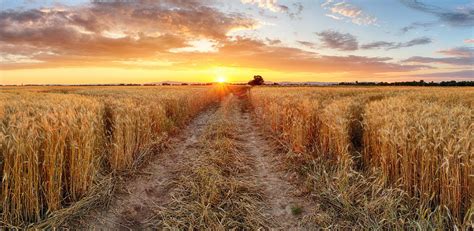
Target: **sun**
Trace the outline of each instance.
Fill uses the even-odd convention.
[[[224,76],[218,76],[216,79],[217,82],[220,83],[225,83],[226,81],[226,77]]]

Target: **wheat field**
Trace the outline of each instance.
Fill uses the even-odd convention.
[[[284,89],[276,88],[260,88],[251,91],[251,100],[258,118],[273,135],[295,153],[307,153],[313,158],[323,158],[325,163],[334,164],[341,167],[347,176],[353,169],[368,175],[375,175],[380,179],[381,187],[395,187],[400,189],[416,202],[417,216],[424,219],[434,220],[438,223],[472,223],[474,204],[474,124],[473,120],[474,92],[469,88],[460,89],[380,88],[347,88],[342,87],[326,88],[297,88]]]
[[[246,229],[270,228],[272,221],[259,207],[265,206],[265,196],[258,182],[253,180],[252,170],[255,160],[247,156],[245,146],[252,126],[262,130],[274,144],[284,151],[285,171],[296,172],[299,177],[298,189],[307,194],[312,202],[326,206],[325,214],[311,208],[304,220],[313,227],[379,229],[434,228],[471,227],[474,214],[474,125],[473,121],[474,91],[470,88],[360,87],[258,87],[252,88],[221,85],[212,86],[144,87],[47,87],[3,88],[0,94],[0,172],[2,180],[0,198],[1,226],[12,228],[39,228],[58,227],[70,217],[81,214],[90,206],[113,194],[115,180],[125,175],[137,173],[143,164],[166,149],[170,140],[178,134],[195,118],[210,108],[221,105],[200,138],[195,141],[196,160],[182,166],[182,174],[176,181],[176,192],[168,208],[155,214],[147,227],[164,228],[191,227],[225,229],[237,228]],[[241,125],[249,117],[243,117],[241,110],[251,115],[255,125]],[[192,139],[195,134],[183,134]]]
[[[1,119],[1,174],[2,179],[1,200],[1,208],[2,218],[5,223],[17,225],[39,222],[50,214],[69,206],[85,197],[100,180],[117,172],[131,170],[145,159],[150,149],[162,145],[169,136],[176,132],[201,110],[217,100],[223,93],[210,88],[202,87],[187,88],[183,90],[178,88],[147,89],[121,88],[71,88],[62,89],[50,89],[46,92],[41,89],[30,88],[25,90],[6,90],[0,94],[2,108]]]

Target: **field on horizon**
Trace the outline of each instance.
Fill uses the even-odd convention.
[[[474,209],[474,89],[467,87],[446,88],[436,87],[306,87],[236,86],[223,83],[210,86],[108,87],[0,87],[0,228],[193,229],[322,229],[473,229]]]

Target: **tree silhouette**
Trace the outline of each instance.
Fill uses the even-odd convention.
[[[253,80],[249,81],[248,84],[252,86],[258,85],[262,85],[264,84],[264,80],[262,76],[258,75],[255,75]]]

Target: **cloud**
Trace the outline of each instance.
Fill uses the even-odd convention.
[[[281,44],[281,40],[277,39],[273,39],[267,38],[265,39],[269,45],[276,45]]]
[[[316,44],[312,42],[307,41],[303,41],[297,40],[296,42],[299,44],[312,49],[316,48]]]
[[[218,46],[216,52],[206,52],[192,51],[184,53],[160,53],[148,59],[133,58],[117,60],[106,64],[109,66],[138,68],[165,68],[169,69],[174,68],[206,68],[210,66],[222,66],[244,68],[248,68],[265,69],[284,72],[312,72],[337,73],[344,72],[356,74],[367,74],[393,72],[406,72],[429,68],[428,66],[393,63],[391,58],[385,57],[341,56],[334,56],[318,55],[317,53],[306,51],[296,48],[274,45],[268,45],[263,41],[242,37],[235,37],[234,39],[222,40]],[[1,64],[2,69],[35,68],[54,67],[59,65],[64,66],[100,66],[102,59],[98,57],[77,60],[54,56],[48,59],[43,59],[44,63],[19,63]],[[141,65],[135,60],[155,60],[148,63],[151,65]]]
[[[417,0],[401,0],[402,3],[411,8],[417,10],[434,15],[439,18],[442,22],[446,22],[449,25],[456,27],[470,27],[474,26],[474,9],[468,6],[460,7],[454,10],[445,9],[432,5],[423,3]]]
[[[465,38],[464,43],[469,44],[474,44],[474,39],[466,39]]]
[[[301,49],[283,46],[279,40],[259,40],[242,37],[230,37],[229,32],[239,28],[253,28],[259,23],[240,14],[222,12],[199,1],[187,0],[163,0],[158,2],[145,0],[137,2],[105,4],[107,3],[87,4],[75,7],[0,11],[0,48],[2,60],[0,66],[2,70],[37,68],[80,67],[163,68],[171,69],[204,68],[219,66],[258,68],[278,71],[338,73],[342,72],[363,74],[393,72],[404,72],[429,68],[425,65],[397,63],[386,57],[344,56],[332,56],[322,55]],[[319,34],[325,45],[344,50],[357,50],[358,44],[354,36],[331,31],[324,31]],[[308,42],[300,41],[302,45],[314,45]]]
[[[292,4],[293,5],[294,11],[288,12],[289,17],[295,19],[299,17],[304,9],[304,7],[301,3],[297,2]]]
[[[400,32],[403,34],[408,32],[409,31],[417,29],[422,28],[426,30],[426,29],[437,25],[437,23],[435,22],[424,22],[426,23],[418,22],[413,22],[415,23],[411,23],[411,24],[400,29]]]
[[[320,38],[321,42],[322,42],[324,47],[341,50],[346,51],[353,51],[358,49],[358,42],[355,36],[352,35],[348,33],[342,33],[332,30],[326,30],[315,34],[317,34]]]
[[[404,47],[410,47],[418,45],[423,45],[432,43],[432,39],[431,39],[427,37],[419,37],[421,38],[416,38],[411,40],[407,42],[401,43],[399,43],[394,47],[390,49],[396,49]]]
[[[120,59],[153,57],[160,53],[166,53],[172,49],[188,47],[193,46],[192,42],[201,39],[208,39],[218,41],[227,39],[227,32],[240,28],[253,28],[258,23],[239,14],[226,14],[195,1],[164,0],[159,2],[151,1],[142,1],[122,3],[100,3],[60,9],[51,8],[24,10],[10,10],[0,12],[0,49],[10,55],[27,55],[30,60],[53,62],[61,62],[67,65],[71,63],[89,63],[92,57],[99,62],[105,62]]]
[[[360,49],[384,49],[386,50],[397,49],[432,43],[431,39],[427,37],[416,38],[406,42],[399,42],[377,41],[365,44],[364,44],[359,47],[359,43],[356,37],[349,33],[342,33],[332,30],[326,30],[315,34],[317,34],[320,38],[324,47],[346,51],[352,51]]]
[[[419,45],[423,45],[427,44],[432,43],[431,39],[427,37],[419,37],[421,38],[416,38],[406,42],[399,42],[397,43],[395,42],[379,41],[361,45],[361,49],[385,49],[387,50],[396,49],[415,46]]]
[[[474,70],[460,70],[462,71],[446,72],[434,73],[424,74],[420,74],[412,76],[414,77],[420,77],[437,78],[441,78],[458,79],[462,79],[473,80],[474,78]]]
[[[449,57],[440,57],[442,58],[434,57],[428,57],[414,56],[407,59],[402,62],[418,63],[427,64],[433,63],[440,64],[446,64],[460,66],[470,66],[474,65],[474,48],[468,47],[457,47],[451,49],[438,51],[438,53],[442,54]]]
[[[403,61],[406,62],[416,63],[427,64],[435,63],[438,64],[445,64],[461,66],[470,66],[474,65],[474,58],[472,57],[453,57],[435,58],[429,57],[413,56]]]
[[[290,7],[286,5],[280,4],[279,5],[278,0],[242,0],[240,1],[244,4],[252,4],[256,5],[260,8],[269,10],[273,12],[282,13],[286,13],[290,18],[295,19],[300,15],[304,8],[302,4],[298,2],[292,3],[293,9],[290,9]],[[264,12],[260,12],[261,15],[264,15]]]
[[[208,60],[209,64],[201,64],[205,66],[210,64],[228,66],[259,68],[281,71],[302,72],[329,72],[372,73],[395,72],[402,72],[430,68],[424,65],[404,65],[390,62],[392,58],[382,57],[344,56],[331,56],[319,55],[313,52],[305,51],[300,49],[280,46],[267,46],[264,42],[247,38],[239,38],[225,42],[219,49],[219,52],[214,54],[204,54],[194,57],[188,60]]]
[[[169,52],[177,53],[192,52],[216,52],[217,50],[217,42],[212,40],[204,39],[200,39],[202,40],[194,40],[190,41],[187,43],[188,47],[175,48],[169,49]]]
[[[447,56],[460,57],[474,57],[474,48],[472,47],[457,47],[455,48],[454,48],[446,50],[441,50],[437,52]]]
[[[5,64],[27,63],[41,63],[42,61],[31,59],[29,56],[25,55],[14,55],[6,53],[0,52],[0,63]]]
[[[396,45],[396,43],[392,42],[381,41],[377,41],[377,42],[368,43],[368,44],[361,45],[361,49],[379,49],[383,48],[387,49]]]
[[[332,18],[336,20],[341,20],[344,18],[340,17],[336,16],[337,15],[330,14],[326,14],[326,16]]]
[[[320,6],[332,13],[330,14],[326,14],[326,16],[330,17],[337,20],[343,19],[347,19],[356,24],[361,25],[373,25],[377,23],[377,18],[370,15],[366,13],[360,8],[356,6],[346,2],[337,0],[327,0]]]
[[[274,12],[284,12],[288,11],[288,7],[287,6],[278,4],[278,0],[241,0],[242,3],[247,4],[254,4],[258,5],[258,7],[262,8],[267,9]]]

